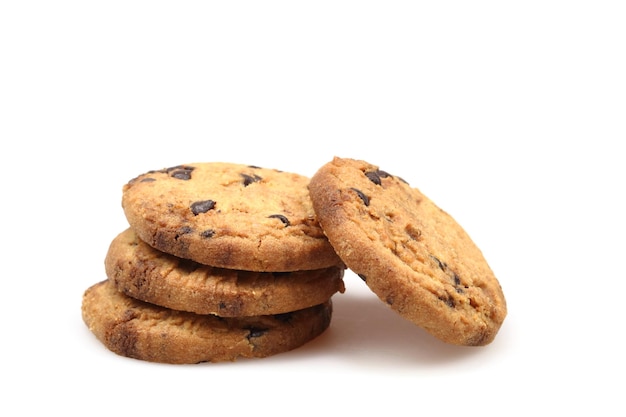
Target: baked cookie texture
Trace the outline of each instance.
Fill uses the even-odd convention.
[[[223,268],[254,271],[289,271],[321,269],[342,264],[319,225],[307,190],[309,178],[298,174],[240,164],[216,162],[187,164],[145,173],[131,180],[123,187],[122,206],[130,226],[142,240],[158,250],[203,264]]]
[[[106,280],[93,285],[84,292],[82,306],[82,316],[89,329],[109,350],[121,356],[153,362],[176,364],[193,364],[203,362],[215,362],[234,361],[240,358],[262,358],[292,350],[314,339],[329,326],[332,313],[332,304],[330,300],[316,306],[284,314],[237,318],[223,318],[212,315],[202,315],[174,310],[143,302],[127,296],[118,291],[110,280]]]
[[[223,317],[253,316],[285,313],[324,303],[335,293],[344,291],[344,266],[334,266],[318,270],[285,272],[258,272],[218,268],[205,265],[158,251],[138,238],[133,229],[127,229],[114,238],[105,257],[105,268],[107,276],[117,289],[130,297],[173,309],[201,314],[214,314]]]
[[[319,223],[337,253],[349,268],[360,276],[377,296],[399,314],[445,342],[458,345],[478,346],[488,344],[493,341],[507,314],[507,307],[502,288],[482,253],[463,228],[447,213],[401,178],[390,174],[365,161],[336,157],[319,169],[311,179],[309,186],[310,195]]]

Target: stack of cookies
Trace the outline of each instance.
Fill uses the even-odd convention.
[[[332,295],[344,291],[343,274],[347,266],[391,309],[444,342],[464,346],[485,346],[493,341],[507,314],[507,305],[501,287],[483,255],[464,229],[448,214],[408,182],[365,161],[337,157],[319,168],[311,179],[295,174],[230,163],[197,163],[150,172],[133,179],[124,187],[122,204],[130,227],[113,240],[105,262],[108,279],[88,289],[83,297],[83,317],[88,326],[108,348],[124,356],[159,362],[180,363],[234,360],[239,357],[263,357],[293,349],[320,335],[330,324]]]
[[[214,162],[189,164],[145,173],[129,181],[123,188],[122,206],[130,227],[117,235],[111,243],[105,259],[106,280],[90,287],[83,296],[82,315],[87,326],[108,349],[120,355],[154,362],[183,363],[230,361],[240,358],[260,358],[292,350],[315,338],[328,328],[332,313],[331,296],[344,290],[343,277],[345,266],[328,241],[317,221],[308,192],[309,178],[297,174],[239,164]]]

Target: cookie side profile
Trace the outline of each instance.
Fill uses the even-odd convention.
[[[93,285],[84,292],[82,303],[82,317],[91,332],[111,351],[121,356],[153,362],[177,364],[191,364],[203,362],[213,362],[234,361],[240,358],[261,358],[289,351],[301,346],[321,334],[330,324],[332,309],[331,301],[306,309],[286,314],[243,318],[222,318],[211,315],[200,315],[168,309],[136,300],[121,293],[107,280]]]
[[[132,229],[127,229],[115,237],[111,243],[105,259],[105,270],[110,281],[121,291],[131,297],[154,304],[178,310],[204,314],[214,314],[225,317],[253,316],[286,313],[323,303],[336,293],[344,291],[343,275],[344,267],[334,266],[316,270],[288,272],[259,272],[224,269],[204,265],[158,251],[139,239]]]
[[[476,346],[485,345],[493,341],[507,313],[506,301],[500,285],[479,249],[460,225],[450,216],[419,191],[400,178],[392,175],[367,162],[351,159],[336,158],[320,168],[310,181],[309,190],[318,219],[329,240],[347,267],[359,275],[378,297],[403,317],[413,322],[444,342],[460,345]]]
[[[297,174],[233,163],[208,162],[188,164],[146,173],[131,180],[123,187],[122,206],[128,222],[142,240],[160,251],[208,265],[224,268],[257,271],[290,271],[319,269],[339,265],[340,261],[318,224],[307,190],[308,178]]]

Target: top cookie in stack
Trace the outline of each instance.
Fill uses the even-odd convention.
[[[320,269],[342,263],[318,224],[308,192],[308,178],[297,174],[245,165],[215,162],[189,164],[143,174],[132,180],[124,187],[122,205],[131,227],[144,242],[161,251],[206,265],[224,268],[253,271],[291,271]]]

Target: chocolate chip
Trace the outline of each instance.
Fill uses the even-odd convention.
[[[358,274],[359,277],[365,282],[367,282],[367,280],[366,276],[362,274]]]
[[[461,281],[459,277],[456,273],[453,272],[453,278],[455,286],[459,286],[461,283]]]
[[[469,288],[466,286],[462,286],[460,277],[454,272],[452,271],[455,289],[458,294],[463,294],[465,289]]]
[[[166,171],[171,177],[182,180],[187,180],[191,179],[191,175],[192,171],[196,168],[189,166],[175,166],[177,167],[168,168]]]
[[[454,299],[448,296],[449,297],[438,297],[438,298],[450,307],[454,309],[455,305]]]
[[[240,174],[243,178],[243,185],[246,187],[251,184],[262,180],[262,177],[259,176],[255,174],[251,176],[252,175],[242,174],[244,173]]]
[[[191,179],[191,171],[181,170],[180,171],[176,171],[171,174],[171,177],[182,180],[187,180]]]
[[[205,213],[214,208],[216,204],[215,201],[211,200],[206,200],[202,201],[199,201],[192,203],[190,207],[193,214],[197,215],[201,213]]]
[[[184,226],[177,230],[177,233],[175,237],[176,241],[180,236],[191,233],[194,230],[190,227],[188,226]]]
[[[371,181],[375,184],[377,185],[381,185],[381,179],[377,172],[373,171],[369,171],[371,172],[366,172],[365,174],[368,178]]]
[[[280,220],[285,226],[289,226],[290,224],[289,220],[283,215],[279,214],[276,214],[268,216],[268,218],[276,218]]]
[[[252,327],[248,329],[249,333],[247,337],[249,339],[259,337],[266,333],[268,330],[269,329],[258,328]]]
[[[369,206],[370,202],[369,197],[367,197],[364,193],[359,190],[355,188],[351,188],[351,190],[355,191],[359,197],[363,202],[366,205],[364,206]]]
[[[461,278],[444,262],[440,260],[436,257],[432,255],[429,255],[432,259],[436,261],[439,267],[453,282],[456,292],[460,294],[464,293],[464,289],[462,287]]]
[[[144,178],[139,181],[141,182],[155,182],[156,180],[155,178],[149,177],[148,178]]]
[[[436,261],[440,269],[445,272],[447,267],[447,265],[443,262],[441,261],[436,257],[432,255],[429,256]]]
[[[214,236],[215,235],[215,231],[213,229],[209,229],[204,231],[199,235],[203,238],[210,238]]]
[[[378,171],[373,171],[365,172],[365,174],[373,183],[377,185],[381,185],[381,179],[384,178],[391,177],[391,175],[386,172],[381,170],[376,170]]]

